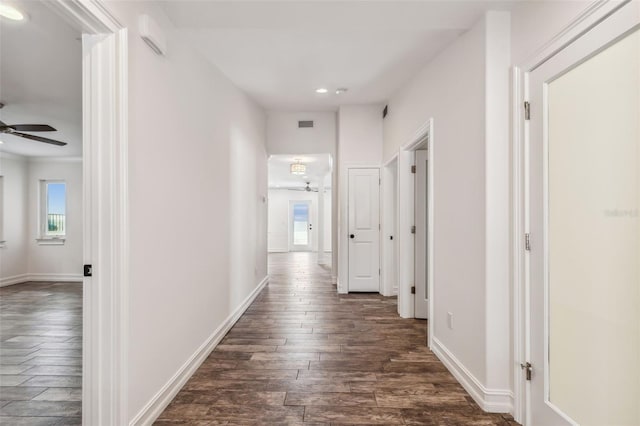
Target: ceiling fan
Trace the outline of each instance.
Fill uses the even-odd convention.
[[[67,143],[39,136],[27,134],[21,132],[43,132],[56,131],[56,129],[46,124],[24,124],[8,125],[1,121],[0,122],[0,133],[13,135],[40,142],[61,146],[67,145]]]
[[[26,124],[8,125],[1,121],[0,122],[0,134],[9,134],[40,142],[61,146],[67,145],[67,143],[39,136],[27,134],[21,132],[41,132],[58,131],[51,126],[44,124]],[[0,110],[6,105],[0,101]]]
[[[306,187],[304,188],[289,188],[289,190],[294,191],[299,191],[314,192],[318,192],[318,189],[312,189],[310,186],[310,182],[306,182]]]

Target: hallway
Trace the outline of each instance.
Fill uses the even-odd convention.
[[[156,425],[185,424],[388,424],[469,425],[515,425],[510,416],[484,413],[424,344],[426,323],[418,320],[401,320],[396,313],[396,299],[373,294],[338,295],[329,271],[315,264],[315,255],[311,253],[269,254],[270,283],[158,419]]]

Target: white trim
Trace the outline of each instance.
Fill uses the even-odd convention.
[[[45,237],[43,238],[38,238],[35,240],[37,244],[43,246],[47,246],[64,245],[66,240],[66,238]]]
[[[25,157],[28,162],[34,162],[38,163],[42,162],[51,163],[82,163],[82,157]]]
[[[189,358],[169,380],[129,423],[132,426],[151,425],[160,415],[190,378],[224,337],[240,318],[246,310],[252,303],[269,281],[269,276],[265,276],[263,279],[241,304],[211,335]]]
[[[525,197],[523,176],[524,172],[524,153],[523,134],[525,127],[523,118],[524,81],[521,70],[515,66],[512,70],[512,135],[513,139],[512,150],[512,233],[512,268],[513,290],[513,357],[514,401],[513,414],[515,421],[523,423],[525,410],[526,381],[523,376],[520,365],[526,363],[525,340],[526,331],[525,320],[525,297],[526,293],[524,276],[525,268],[524,235],[525,231],[524,216],[524,201]]]
[[[83,279],[82,274],[63,274],[27,273],[0,279],[0,287],[2,287],[29,282],[71,282],[82,283]]]
[[[287,253],[290,252],[286,249],[281,249],[277,248],[279,249],[268,249],[268,253]]]
[[[492,413],[511,413],[513,410],[513,402],[514,396],[510,389],[487,389],[436,337],[432,337],[432,345],[431,349],[434,353],[483,410]]]
[[[1,278],[0,279],[0,287],[10,286],[11,285],[24,283],[29,281],[29,274],[25,273],[26,274],[22,274]]]
[[[631,1],[631,0],[618,1],[604,0],[594,0],[589,6],[545,44],[532,55],[529,59],[525,60],[520,68],[528,72],[533,70],[540,66],[559,53],[572,43],[594,27]]]

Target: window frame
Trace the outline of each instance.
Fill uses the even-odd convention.
[[[37,241],[42,245],[63,244],[67,236],[67,225],[68,189],[67,182],[63,179],[39,179],[39,197],[38,220],[38,236]],[[52,235],[48,233],[48,184],[64,184],[65,189],[64,196],[64,208],[65,214],[64,233],[62,234]]]

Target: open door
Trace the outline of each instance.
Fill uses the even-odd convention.
[[[415,225],[415,259],[414,263],[415,273],[415,296],[414,300],[415,308],[415,318],[422,319],[427,319],[429,315],[428,284],[428,269],[429,265],[428,258],[428,181],[428,150],[417,150],[415,153]]]
[[[640,37],[637,4],[630,3],[529,74],[530,108],[529,140],[527,148],[529,209],[527,223],[529,325],[528,358],[522,367],[527,378],[527,425],[640,425],[640,176]]]

